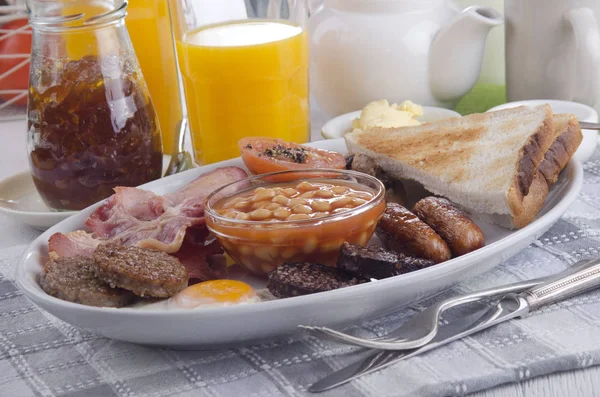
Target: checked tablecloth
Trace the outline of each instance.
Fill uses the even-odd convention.
[[[357,350],[305,336],[275,340],[270,343],[228,350],[208,351],[176,351],[144,347],[102,338],[69,325],[38,309],[21,294],[13,279],[14,268],[26,246],[39,233],[0,216],[0,396],[42,396],[298,396],[307,395],[305,387],[331,371],[356,359]],[[600,364],[600,290],[541,309],[524,320],[512,321],[368,376],[322,395],[327,396],[427,396],[462,395],[508,382],[514,382],[540,375]],[[584,185],[578,199],[554,227],[531,246],[493,270],[456,286],[449,294],[482,288],[558,272],[579,259],[600,255],[600,151],[585,166]],[[399,324],[409,315],[422,308],[427,302],[394,315],[364,323],[353,330],[360,335],[379,335]]]

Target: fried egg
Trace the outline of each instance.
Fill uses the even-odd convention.
[[[264,300],[253,287],[246,283],[240,281],[228,279],[221,280],[211,280],[192,285],[184,289],[172,297],[168,299],[153,302],[141,301],[131,306],[144,310],[166,310],[193,309],[205,307],[219,307],[258,302]]]
[[[188,287],[178,293],[166,301],[167,308],[190,309],[202,306],[225,306],[246,303],[256,302],[260,300],[255,289],[243,282],[235,280],[214,280],[202,282]]]

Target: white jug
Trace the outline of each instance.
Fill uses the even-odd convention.
[[[505,86],[505,26],[501,25],[491,30],[487,39],[479,83]],[[478,5],[491,7],[497,10],[504,10],[504,0],[456,0],[461,7],[466,7],[474,5]]]
[[[491,28],[503,22],[502,16],[494,8],[479,6],[469,7],[461,11],[453,0],[324,0],[323,4],[311,17],[309,23],[311,46],[311,88],[313,97],[321,108],[331,116],[359,109],[372,100],[385,99],[395,102],[407,99],[423,105],[451,108],[469,91],[478,80],[487,35]]]
[[[554,99],[578,102],[594,107],[600,103],[600,36],[598,23],[600,19],[600,0],[505,0],[506,28],[506,65],[507,99],[511,101],[530,99]]]

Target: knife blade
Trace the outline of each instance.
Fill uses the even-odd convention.
[[[600,285],[600,260],[592,260],[583,265],[578,266],[578,270],[567,275],[561,273],[542,284],[518,294],[512,293],[507,295],[497,303],[490,308],[481,309],[463,318],[440,328],[439,332],[431,342],[419,348],[403,351],[381,351],[372,349],[367,352],[366,356],[354,363],[323,378],[309,387],[308,391],[314,393],[325,391],[346,383],[363,375],[368,374],[393,364],[473,334],[500,323],[518,317],[523,317],[541,306],[559,301],[593,289]]]

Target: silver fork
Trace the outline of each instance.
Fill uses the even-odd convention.
[[[463,304],[491,299],[500,299],[508,293],[518,293],[542,283],[555,275],[499,286],[454,297],[441,301],[414,315],[400,327],[381,337],[370,339],[361,338],[325,327],[299,325],[299,327],[316,336],[352,345],[387,350],[401,350],[417,348],[429,343],[436,336],[439,326],[439,320],[442,313],[447,310]],[[582,260],[560,273],[566,275],[585,267],[591,260]]]

